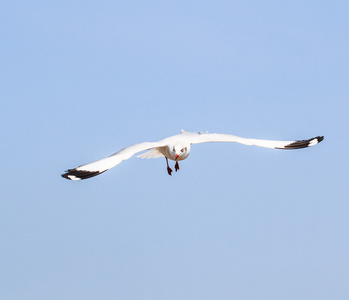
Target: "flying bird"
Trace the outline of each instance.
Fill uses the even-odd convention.
[[[131,157],[135,154],[144,151],[146,152],[137,156],[138,157],[147,159],[152,158],[165,157],[166,161],[168,174],[172,175],[173,170],[169,167],[168,159],[175,161],[175,171],[179,171],[179,166],[178,162],[187,158],[190,155],[191,145],[195,144],[211,142],[235,142],[247,145],[253,145],[267,148],[278,149],[300,149],[315,145],[322,141],[325,137],[319,136],[307,140],[287,141],[282,141],[266,140],[245,138],[229,134],[222,134],[197,132],[187,132],[182,130],[180,134],[168,137],[156,142],[146,142],[135,144],[125,148],[106,158],[71,169],[69,169],[61,176],[70,180],[78,180],[85,179],[96,176],[106,171]]]

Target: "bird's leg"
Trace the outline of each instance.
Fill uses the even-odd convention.
[[[166,158],[165,156],[167,165],[167,171],[169,175],[173,175],[171,174],[173,170],[169,167],[168,160],[167,156]]]
[[[176,161],[175,168],[176,173],[180,168],[179,167],[178,161]]]

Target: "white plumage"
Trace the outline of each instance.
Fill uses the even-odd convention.
[[[128,159],[137,153],[148,150],[149,151],[137,156],[141,158],[152,158],[165,157],[167,162],[167,170],[170,176],[172,171],[168,164],[168,159],[176,161],[175,170],[179,170],[178,162],[187,158],[190,152],[191,145],[200,143],[215,142],[235,142],[247,145],[253,145],[267,148],[278,149],[300,149],[315,145],[322,141],[325,137],[321,136],[305,140],[295,141],[277,141],[245,138],[228,134],[204,133],[187,132],[182,130],[180,134],[175,135],[156,142],[145,142],[133,145],[125,148],[106,158],[68,170],[61,176],[67,179],[74,180],[79,180],[89,178],[98,175],[119,164],[124,160]]]

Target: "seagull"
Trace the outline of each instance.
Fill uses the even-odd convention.
[[[187,158],[190,155],[191,145],[195,144],[213,142],[235,142],[246,145],[253,145],[266,148],[279,149],[286,149],[291,150],[304,148],[316,145],[324,139],[324,136],[318,136],[307,140],[285,141],[280,141],[256,139],[245,138],[229,134],[222,134],[203,132],[187,132],[182,130],[180,134],[168,137],[156,142],[145,142],[132,145],[128,147],[124,148],[108,157],[94,162],[79,166],[73,169],[68,169],[61,177],[71,180],[80,180],[90,178],[98,175],[121,163],[121,162],[130,158],[135,154],[141,152],[148,151],[137,156],[143,159],[165,157],[166,161],[168,174],[172,175],[173,170],[169,167],[168,159],[175,161],[175,171],[179,171],[179,166],[178,162]]]

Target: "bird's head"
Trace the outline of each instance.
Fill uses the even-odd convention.
[[[188,157],[190,150],[190,144],[175,144],[172,149],[172,155],[174,160],[177,161],[183,160]]]

